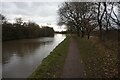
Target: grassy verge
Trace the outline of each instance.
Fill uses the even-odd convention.
[[[111,78],[118,77],[118,59],[117,55],[118,55],[116,51],[110,49],[102,44],[103,42],[102,43],[98,40],[95,38],[91,38],[93,39],[88,40],[84,38],[83,39],[79,38],[77,38],[78,45],[80,52],[80,56],[83,62],[85,69],[85,74],[83,74],[87,77],[86,78]]]
[[[64,41],[59,44],[50,54],[50,55],[47,56],[38,67],[32,74],[28,79],[39,78],[59,78],[61,74],[63,67],[66,55],[68,50],[69,42],[70,37],[67,37]]]

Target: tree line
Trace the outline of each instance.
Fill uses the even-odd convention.
[[[81,37],[84,37],[85,33],[88,37],[89,40],[90,35],[93,30],[99,31],[99,35],[100,39],[102,39],[104,34],[102,33],[105,32],[107,34],[109,30],[114,28],[118,30],[120,29],[119,26],[120,28],[120,2],[63,2],[59,7],[58,13],[59,17],[58,25],[66,25],[69,31],[76,31],[76,33],[77,33],[79,37],[81,32]]]
[[[23,22],[22,18],[16,18],[14,23],[12,23],[8,22],[6,18],[4,17],[6,16],[0,15],[1,16],[2,26],[2,40],[5,41],[9,40],[22,39],[34,38],[45,37],[54,36],[54,32],[53,28],[52,28],[48,26],[44,26],[40,27],[39,25],[34,22],[29,21],[27,22]]]

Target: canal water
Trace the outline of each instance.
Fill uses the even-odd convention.
[[[34,71],[44,58],[48,56],[51,51],[61,42],[66,38],[66,36],[62,34],[55,34],[54,37],[44,37],[36,39],[25,39],[19,40],[7,41],[2,43],[2,66],[3,64],[2,69],[2,74],[4,78],[26,78]]]

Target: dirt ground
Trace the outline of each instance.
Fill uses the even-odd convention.
[[[84,67],[81,60],[80,59],[80,55],[79,50],[77,46],[77,44],[74,38],[71,38],[71,43],[70,44],[68,53],[64,64],[63,73],[61,77],[62,78],[83,78],[84,76]]]

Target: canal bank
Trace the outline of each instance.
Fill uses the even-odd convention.
[[[68,51],[68,47],[70,42],[70,37],[68,37],[63,41],[49,54],[42,62],[32,74],[29,78],[29,79],[36,78],[57,78],[61,76],[59,75],[61,75],[64,64],[65,59]]]

